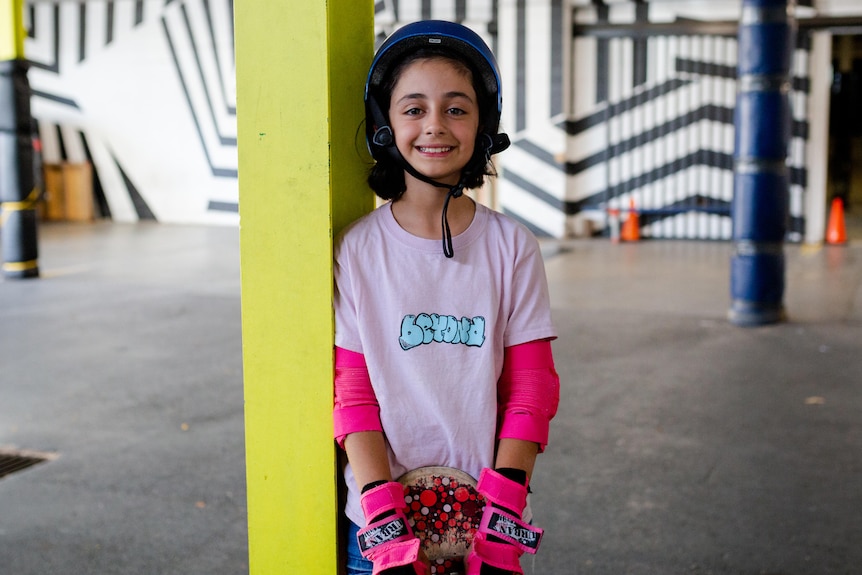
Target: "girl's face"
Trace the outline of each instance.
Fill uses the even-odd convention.
[[[473,155],[479,122],[479,109],[470,71],[444,58],[418,59],[404,68],[393,89],[389,107],[390,124],[395,136],[396,146],[407,162],[424,175],[442,183],[453,185],[457,183],[462,169]]]

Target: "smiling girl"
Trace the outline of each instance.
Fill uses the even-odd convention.
[[[554,368],[550,342],[557,335],[551,320],[548,291],[538,242],[522,225],[464,196],[464,189],[478,188],[492,171],[489,157],[509,146],[508,136],[498,132],[502,102],[498,69],[492,52],[476,34],[459,24],[427,20],[406,26],[395,32],[378,50],[369,72],[365,96],[367,141],[375,161],[368,182],[379,198],[391,200],[347,228],[337,239],[335,253],[335,438],[347,454],[348,574],[426,574],[437,568],[426,560],[404,514],[404,490],[395,478],[429,465],[453,468],[478,479],[477,491],[485,502],[483,526],[474,534],[465,569],[471,575],[522,573],[518,557],[524,552],[534,552],[541,531],[531,527],[527,492],[537,455],[547,445],[549,424],[559,401],[559,381]]]

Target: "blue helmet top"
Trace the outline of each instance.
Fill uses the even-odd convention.
[[[455,56],[466,59],[481,76],[481,80],[488,94],[495,96],[498,115],[502,110],[501,82],[498,68],[494,54],[478,34],[463,25],[452,22],[437,20],[426,20],[405,25],[389,36],[379,48],[371,65],[366,84],[365,93],[367,98],[369,91],[379,87],[384,81],[394,65],[410,52],[425,47],[431,47],[453,52]]]

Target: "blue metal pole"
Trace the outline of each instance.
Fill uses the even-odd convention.
[[[30,106],[30,88],[27,76],[28,64],[24,58],[24,47],[23,0],[0,0],[0,235],[2,247],[0,253],[2,276],[9,278],[25,278],[38,277],[36,203],[38,196],[35,184],[33,142],[31,137],[32,121]]]
[[[731,305],[728,316],[731,323],[742,326],[762,325],[782,321],[785,316],[783,301],[785,268],[783,246],[787,226],[789,178],[786,163],[792,118],[789,97],[791,63],[794,45],[795,26],[790,11],[794,5],[786,0],[744,0],[738,36],[738,84],[735,117],[735,153],[734,195],[732,206],[734,252],[731,261]]]
[[[23,59],[0,61],[0,235],[2,246],[2,275],[7,278],[33,278],[39,275],[38,262],[36,205],[39,191],[35,188],[34,159],[32,136],[32,122],[30,108],[30,89],[27,77],[28,64]]]

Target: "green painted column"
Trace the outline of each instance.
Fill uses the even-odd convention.
[[[339,568],[337,526],[338,519],[337,466],[332,420],[333,279],[332,274],[332,238],[343,226],[373,208],[373,196],[364,184],[369,161],[362,136],[364,79],[373,53],[373,2],[369,0],[332,0],[324,2],[258,0],[235,3],[242,313],[250,570],[252,575],[283,573],[337,574]]]

